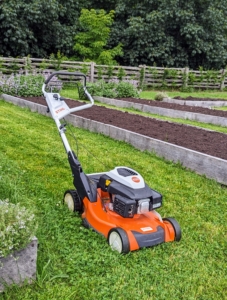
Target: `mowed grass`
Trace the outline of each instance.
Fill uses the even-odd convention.
[[[179,96],[183,98],[189,97],[202,98],[207,98],[220,99],[227,100],[227,91],[209,90],[199,91],[201,90],[190,92],[182,92],[178,90],[166,90],[158,89],[156,90],[145,90],[140,93],[140,98],[143,99],[154,100],[157,93],[161,92],[165,92],[168,96],[172,98],[178,96]],[[62,91],[61,92],[62,96],[68,97],[74,99],[78,99],[78,95],[76,87],[72,88],[67,88]]]
[[[226,91],[211,90],[207,90],[201,91],[201,90],[189,92],[183,92],[176,90],[166,90],[168,91],[163,91],[171,98],[178,96],[182,97],[183,98],[189,97],[202,98],[211,98],[215,99],[219,98],[220,99],[227,100],[227,95]],[[163,90],[160,90],[162,89],[158,90],[146,90],[141,92],[140,97],[141,98],[154,100],[157,93]]]
[[[34,212],[39,224],[37,235],[39,241],[37,279],[33,285],[14,286],[1,295],[2,299],[127,299],[222,299],[226,299],[227,291],[227,270],[226,266],[227,248],[227,189],[213,181],[189,171],[178,164],[163,160],[152,153],[138,151],[126,143],[115,141],[105,136],[77,128],[71,128],[77,138],[79,146],[79,158],[85,172],[90,173],[108,170],[118,165],[130,166],[142,174],[148,184],[163,195],[164,203],[158,211],[163,217],[171,216],[177,219],[182,229],[182,241],[172,242],[122,255],[112,251],[103,237],[92,231],[82,227],[80,217],[76,214],[70,213],[62,204],[63,192],[69,188],[73,188],[71,173],[63,146],[53,120],[0,100],[0,199],[8,199],[14,203],[19,202]],[[74,151],[78,148],[72,137],[68,137]]]

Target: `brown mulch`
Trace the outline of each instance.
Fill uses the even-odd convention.
[[[174,144],[213,156],[227,160],[227,136],[226,134],[200,129],[195,127],[163,121],[132,114],[129,113],[94,105],[93,107],[80,111],[74,114],[82,117],[108,124],[141,134],[150,137]],[[46,103],[43,97],[28,97],[27,100],[41,104],[46,106]],[[66,99],[66,101],[69,107],[81,105],[81,102]],[[165,105],[169,103],[163,103],[163,102],[143,100],[143,101],[155,103],[156,106]],[[142,99],[133,99],[129,100],[142,103]],[[178,105],[177,109],[182,106],[187,106],[185,105]],[[210,109],[205,109],[206,112],[211,111]],[[227,117],[227,111],[225,115]]]

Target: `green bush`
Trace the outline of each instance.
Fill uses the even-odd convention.
[[[42,96],[42,86],[44,82],[44,80],[52,73],[38,73],[34,72],[33,74],[12,74],[9,76],[4,75],[0,76],[0,91],[1,93],[5,93],[11,95],[28,97],[29,96]],[[49,84],[50,88],[52,87],[53,90],[56,91],[60,90],[62,87],[62,82],[55,76],[54,76]]]
[[[4,257],[13,251],[22,249],[31,241],[35,234],[37,227],[34,214],[33,214],[24,207],[22,207],[18,204],[9,203],[7,199],[4,201],[0,200],[0,221],[1,219],[0,226],[0,257]]]
[[[9,77],[3,75],[0,79],[0,88],[1,92],[11,95],[26,96],[41,96],[42,94],[42,85],[44,82],[44,78],[41,74],[29,75],[13,74]]]
[[[160,92],[156,94],[154,99],[157,101],[162,101],[163,99],[168,97],[168,95],[164,92]]]
[[[129,82],[124,81],[120,81],[116,88],[117,96],[117,97],[121,98],[128,97],[132,97],[137,98],[139,97],[139,93],[135,86]]]
[[[44,77],[40,74],[36,74],[38,75],[21,75],[17,92],[17,95],[22,96],[41,96],[42,94],[42,86],[44,82]]]
[[[89,84],[88,87],[89,93],[94,96],[107,97],[112,98],[116,98],[117,96],[116,90],[116,86],[113,82],[107,83],[106,84],[104,80],[98,80],[98,81],[92,84]]]
[[[113,80],[107,83],[103,80],[100,80],[92,84],[89,84],[88,87],[90,94],[94,96],[98,96],[112,98],[120,98],[131,97],[138,98],[139,96],[139,92],[136,87],[133,83],[125,81]]]

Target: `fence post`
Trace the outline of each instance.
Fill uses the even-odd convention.
[[[95,63],[93,62],[91,62],[90,69],[90,82],[93,83],[94,83],[94,75]]]
[[[182,70],[184,70],[183,73],[183,83],[182,87],[185,88],[187,88],[188,84],[188,79],[189,69],[190,68],[186,67]]]
[[[220,90],[223,90],[225,87],[225,77],[226,69],[222,69],[221,72],[221,80],[222,78],[220,85]]]
[[[139,71],[139,85],[140,89],[143,89],[145,78],[146,69],[146,65],[139,65],[140,70]]]

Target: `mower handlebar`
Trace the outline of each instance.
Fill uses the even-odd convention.
[[[82,110],[88,108],[89,108],[94,104],[94,100],[93,98],[88,91],[86,87],[86,75],[82,73],[78,72],[70,72],[60,71],[56,71],[51,74],[45,81],[42,87],[42,91],[47,103],[49,109],[54,119],[58,119],[62,118],[71,113]],[[53,112],[52,113],[53,102],[52,104],[53,92],[49,93],[45,91],[46,86],[55,75],[65,75],[83,77],[84,79],[83,91],[90,103],[85,104],[72,108],[68,109],[70,108],[64,109],[67,107],[63,107],[63,113],[59,114],[53,108]],[[62,99],[61,99],[59,100],[64,100]]]
[[[55,71],[57,72],[53,72],[45,81],[46,86],[55,75],[71,75],[78,76],[82,77],[80,76],[84,77],[84,84],[86,87],[86,75],[82,73],[78,72],[73,72],[59,71]]]

